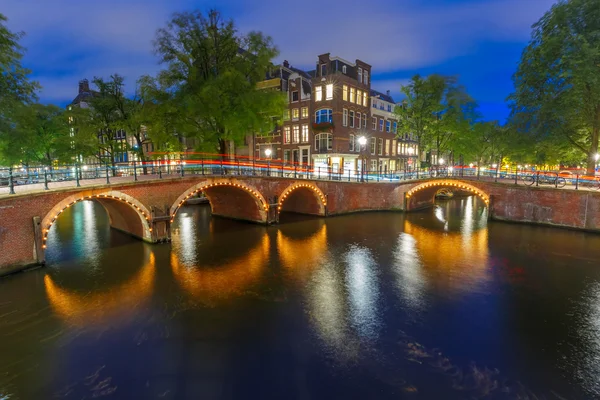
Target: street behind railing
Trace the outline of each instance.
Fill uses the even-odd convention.
[[[105,164],[67,165],[56,167],[0,168],[0,194],[12,194],[66,187],[75,187],[143,180],[182,177],[189,175],[228,176],[255,176],[370,183],[393,182],[447,177],[498,182],[520,185],[562,188],[596,190],[600,189],[600,182],[597,177],[567,171],[559,172],[525,170],[517,168],[488,169],[465,166],[437,166],[429,168],[418,168],[410,170],[392,171],[381,168],[377,171],[368,171],[320,166],[311,167],[307,165],[264,159],[236,158],[224,158],[216,156],[212,157],[165,162],[161,161],[134,162],[129,164],[109,165]]]

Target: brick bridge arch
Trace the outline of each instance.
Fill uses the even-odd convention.
[[[81,192],[68,196],[55,205],[45,216],[41,221],[42,233],[42,249],[45,250],[48,236],[51,227],[65,210],[79,202],[87,200],[91,200],[100,203],[107,212],[110,222],[111,227],[122,231],[146,241],[152,241],[151,235],[152,231],[150,224],[150,213],[147,209],[141,202],[129,195],[118,191],[108,190],[104,192],[92,193]]]
[[[278,197],[278,201],[277,210],[278,214],[284,211],[291,211],[296,213],[326,216],[327,197],[315,184],[303,182],[298,182],[290,185],[285,188]]]
[[[489,190],[480,185],[453,179],[436,179],[417,184],[406,192],[406,198],[405,211],[412,211],[431,207],[435,200],[435,196],[440,189],[451,189],[470,192],[477,196],[483,201],[486,206],[489,206],[490,200]]]
[[[185,190],[175,201],[169,210],[170,217],[172,223],[181,206],[192,196],[200,192],[204,192],[210,203],[211,209],[213,215],[224,216],[231,218],[266,224],[268,222],[269,204],[259,190],[245,181],[241,181],[237,179],[208,179],[194,185]],[[240,197],[236,194],[242,194]]]

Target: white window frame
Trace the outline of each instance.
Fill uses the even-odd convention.
[[[378,141],[378,155],[383,155],[383,138],[379,138]]]
[[[355,119],[355,112],[352,110],[350,110],[349,113],[349,126],[350,128],[354,128],[355,124],[354,117]]]
[[[365,129],[367,128],[368,116],[365,112],[363,115],[363,128]]]
[[[287,144],[291,143],[291,130],[290,126],[284,126],[283,131],[284,129],[284,143]]]
[[[343,111],[343,119],[342,124],[345,128],[348,124],[348,109],[344,108]]]
[[[292,131],[292,142],[295,143],[299,143],[300,141],[300,126],[298,125],[294,125]]]
[[[327,84],[326,87],[326,100],[332,100],[334,95],[334,88],[333,84]]]
[[[355,138],[354,134],[350,134],[349,138],[349,151],[352,152],[354,151],[355,145]]]
[[[373,116],[375,117],[372,117],[372,128],[373,130],[377,130],[377,117]]]
[[[322,101],[323,97],[322,88],[322,86],[316,86],[315,89],[315,101]]]
[[[342,99],[345,101],[348,101],[348,87],[347,85],[343,85],[343,95]]]
[[[298,108],[294,108],[293,110],[292,108],[292,121],[298,121],[300,118],[300,110]]]
[[[303,126],[302,124],[301,135],[301,142],[304,143],[308,143],[309,141],[309,129],[308,124],[304,124]]]
[[[379,123],[379,129],[382,133],[384,129],[384,119],[382,118],[380,118]]]
[[[363,82],[363,69],[360,67],[358,67],[358,82],[361,83]]]
[[[360,128],[362,125],[362,113],[358,112],[355,114],[357,114],[358,120],[357,128]]]
[[[301,110],[301,118],[304,119],[308,118],[309,116],[309,111],[308,107],[302,107]]]

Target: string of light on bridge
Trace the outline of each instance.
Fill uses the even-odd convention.
[[[415,193],[428,188],[436,186],[448,186],[460,189],[464,189],[469,191],[477,195],[483,200],[486,205],[489,205],[489,196],[476,187],[465,183],[449,180],[439,180],[441,181],[428,182],[418,185],[411,189],[406,193],[407,199],[410,199]]]
[[[316,186],[308,184],[303,183],[301,184],[296,184],[287,189],[282,195],[279,202],[278,207],[278,212],[280,212],[282,208],[283,202],[294,190],[301,188],[307,188],[313,191],[320,199],[324,207],[327,205],[325,195]]]

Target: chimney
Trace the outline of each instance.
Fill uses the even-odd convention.
[[[79,81],[79,93],[90,92],[89,85],[89,81],[86,79],[82,79],[84,80]]]
[[[284,67],[289,68],[289,64],[288,60],[284,60],[283,65]]]
[[[390,90],[387,90],[386,93],[389,98],[390,95]]]

